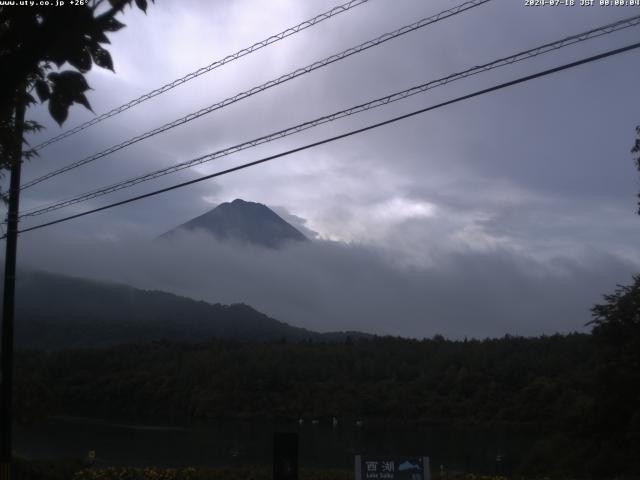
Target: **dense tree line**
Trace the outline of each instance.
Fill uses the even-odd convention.
[[[594,384],[594,409],[590,418],[590,431],[595,436],[600,464],[605,465],[626,465],[628,470],[640,475],[640,275],[636,275],[630,286],[619,286],[615,292],[605,296],[605,303],[593,308],[594,320],[593,336],[597,354],[597,366]]]
[[[22,352],[17,357],[16,413],[20,421],[38,421],[48,415],[67,415],[139,422],[205,423],[213,419],[274,417],[287,418],[396,421],[469,425],[519,425],[537,428],[543,435],[521,468],[522,472],[606,476],[619,473],[637,473],[638,419],[638,343],[637,318],[632,335],[626,322],[614,322],[611,316],[637,307],[638,281],[634,287],[621,290],[594,311],[597,320],[593,335],[577,334],[525,338],[506,336],[500,339],[450,341],[438,336],[431,339],[415,340],[386,337],[362,338],[335,344],[312,341],[253,343],[230,340],[212,340],[198,344],[159,342],[116,346],[103,349]]]
[[[574,335],[534,338],[507,337],[493,340],[448,341],[438,337],[423,341],[394,338],[348,341],[343,343],[279,342],[262,344],[215,340],[199,344],[185,344],[156,342],[144,345],[127,345],[97,350],[71,350],[49,353],[40,352],[22,353],[18,359],[16,406],[25,420],[44,413],[140,420],[166,419],[199,421],[220,417],[255,417],[326,418],[337,417],[395,419],[428,422],[501,423],[535,423],[571,430],[592,406],[591,384],[595,365],[592,341],[588,335]]]

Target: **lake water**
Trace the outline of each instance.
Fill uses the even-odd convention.
[[[438,471],[441,464],[446,471],[465,471],[490,474],[498,473],[507,474],[518,465],[540,436],[533,433],[513,428],[492,429],[470,428],[433,427],[369,423],[358,426],[352,421],[338,422],[336,427],[329,421],[312,424],[309,420],[300,425],[296,422],[256,421],[231,421],[217,422],[206,426],[189,428],[119,424],[87,419],[56,418],[37,426],[15,426],[15,453],[30,458],[85,458],[89,450],[96,450],[97,465],[106,466],[114,465],[179,467],[190,466],[270,465],[273,448],[273,434],[277,431],[294,431],[299,433],[300,467],[352,469],[354,456],[360,453],[376,455],[430,456],[432,470]]]

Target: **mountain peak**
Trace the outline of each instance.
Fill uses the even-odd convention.
[[[160,237],[165,238],[181,231],[191,231],[200,230],[212,234],[222,240],[253,244],[271,248],[278,248],[291,241],[304,241],[308,240],[303,234],[288,223],[264,204],[237,199],[223,203],[213,209],[175,228]]]

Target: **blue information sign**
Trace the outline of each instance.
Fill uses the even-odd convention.
[[[391,457],[373,456],[359,455],[355,457],[355,480],[430,480],[429,457],[401,457],[397,456]]]

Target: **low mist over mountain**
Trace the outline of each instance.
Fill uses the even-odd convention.
[[[16,341],[18,348],[36,349],[88,348],[128,343],[146,343],[160,340],[198,342],[213,338],[264,341],[289,340],[340,341],[346,339],[347,333],[319,333],[280,322],[244,304],[224,305],[207,303],[159,291],[141,290],[125,285],[37,272],[20,272],[17,283]]]
[[[201,230],[214,235],[219,239],[237,241],[272,248],[279,248],[288,242],[309,240],[302,233],[284,220],[269,208],[263,204],[237,199],[231,202],[225,202],[210,211],[183,224],[162,235],[163,239],[169,238],[179,232]]]

